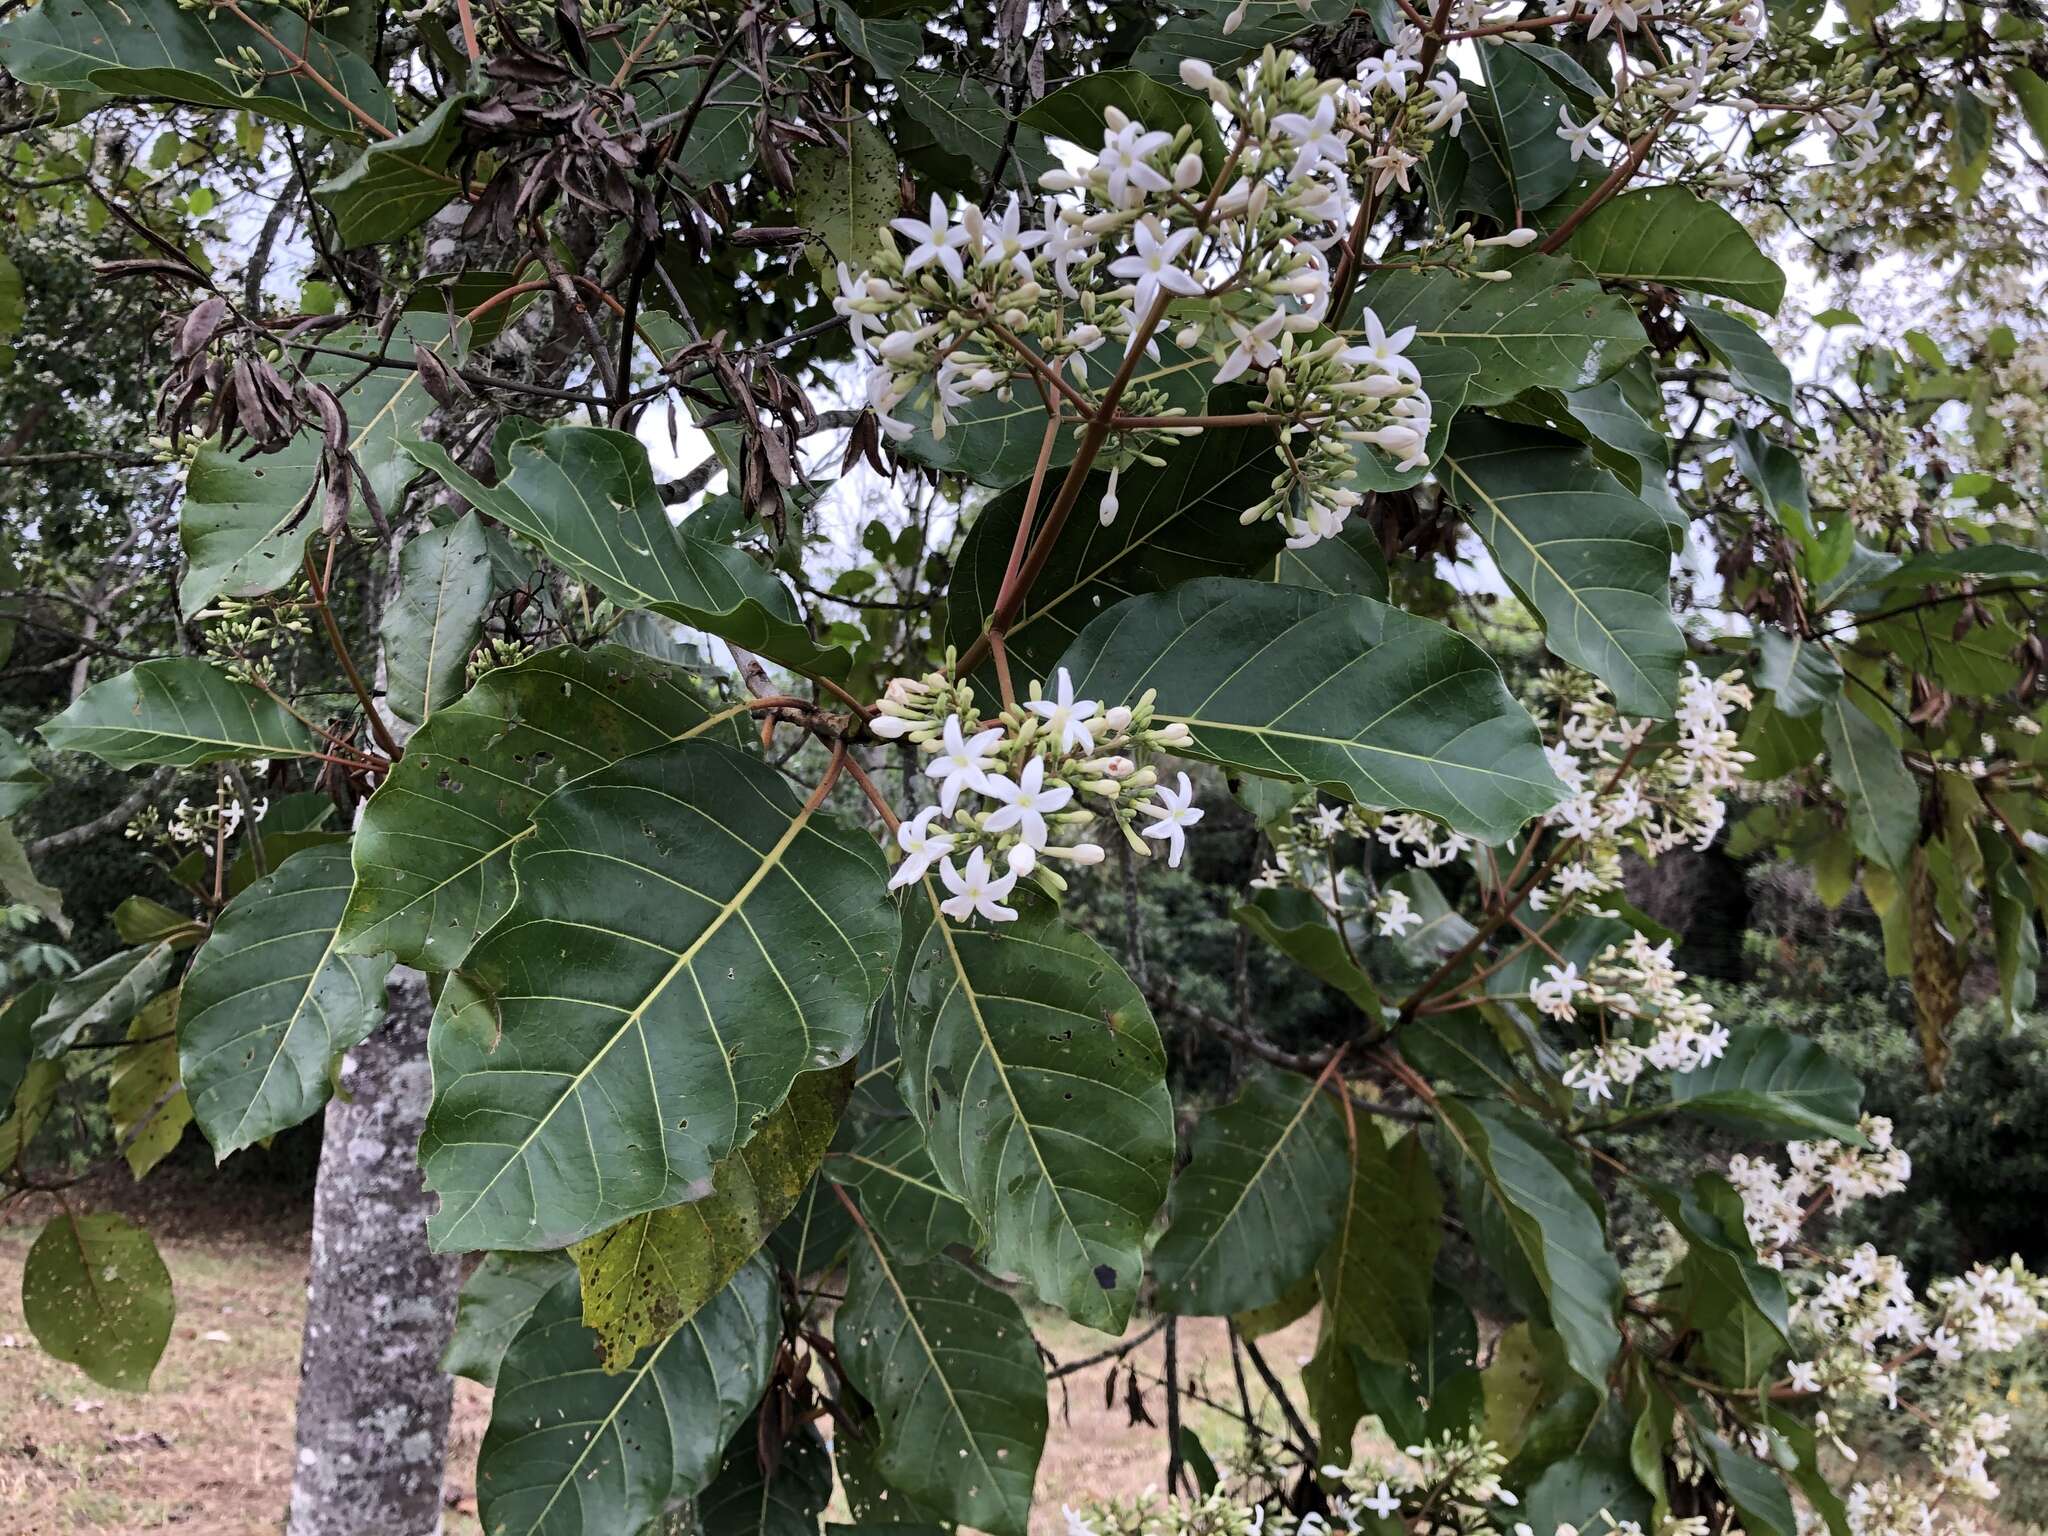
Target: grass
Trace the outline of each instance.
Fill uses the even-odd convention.
[[[113,1392],[43,1353],[26,1328],[20,1310],[20,1270],[46,1210],[14,1210],[0,1227],[0,1529],[18,1536],[194,1530],[209,1536],[275,1536],[289,1500],[295,1398],[309,1243],[303,1210],[263,1212],[238,1225],[162,1206],[155,1191],[148,1209],[128,1212],[156,1234],[178,1297],[173,1334],[147,1394]],[[1105,1404],[1103,1365],[1051,1384],[1052,1427],[1040,1473],[1034,1532],[1061,1532],[1060,1504],[1140,1492],[1163,1477],[1164,1429],[1133,1422],[1123,1369],[1117,1370],[1114,1402]],[[473,1496],[475,1457],[489,1416],[489,1391],[457,1380],[446,1486],[448,1536],[480,1536]],[[1237,1403],[1223,1324],[1204,1318],[1181,1324],[1179,1353],[1184,1380],[1220,1403]],[[1299,1369],[1313,1345],[1314,1321],[1305,1319],[1260,1344],[1267,1359],[1300,1404]],[[1063,1360],[1092,1355],[1111,1341],[1049,1313],[1036,1319],[1043,1342]],[[1132,1355],[1146,1412],[1164,1424],[1163,1340],[1156,1336]],[[1186,1422],[1218,1459],[1241,1432],[1229,1414],[1194,1403]]]

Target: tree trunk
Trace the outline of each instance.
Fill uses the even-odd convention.
[[[390,974],[388,1019],[342,1066],[339,1095],[327,1106],[315,1205],[308,1308],[302,1353],[296,1458],[287,1536],[430,1536],[441,1528],[444,1458],[453,1387],[440,1362],[452,1328],[460,1261],[428,1251],[425,1223],[430,1206],[415,1155],[431,1088],[425,1045],[431,1008],[424,976],[402,965]]]

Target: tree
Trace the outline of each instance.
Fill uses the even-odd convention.
[[[44,748],[150,773],[138,833],[185,849],[190,911],[131,912],[122,952],[16,995],[0,1019],[9,1178],[37,1188],[41,1108],[74,1059],[101,1060],[130,1160],[194,1122],[223,1157],[320,1111],[345,1052],[396,1078],[412,1021],[383,1023],[394,966],[434,978],[420,1162],[437,1253],[478,1253],[448,1363],[495,1386],[478,1494],[491,1531],[643,1531],[687,1503],[710,1530],[817,1525],[838,1477],[854,1518],[1025,1531],[1048,1410],[1026,1299],[1101,1331],[1115,1372],[1139,1311],[1225,1317],[1281,1415],[1223,1483],[1164,1380],[1172,1527],[1632,1525],[1869,1535],[1968,1520],[2005,1432],[1934,1397],[1956,1358],[2010,1349],[2042,1324],[2043,1283],[2016,1264],[1914,1287],[1895,1260],[1829,1245],[1831,1211],[1902,1187],[1909,1160],[1823,1049],[1777,1027],[1721,1022],[1672,962],[1673,937],[1619,899],[1623,861],[1735,836],[1797,856],[1832,902],[1860,884],[1914,993],[1923,1064],[1939,1083],[1967,956],[1990,955],[2012,1017],[2032,1006],[2046,828],[2038,786],[2042,332],[2008,290],[2029,275],[2024,211],[1987,234],[1979,203],[2039,181],[2015,123],[2040,138],[2039,22],[1931,21],[1859,8],[1822,38],[1813,9],[1237,4],[1042,9],[714,6],[385,13],[52,0],[0,24],[0,58],[32,106],[33,157],[68,155],[133,247],[103,269],[164,296],[163,450],[182,470],[176,614],[39,728]],[[1227,790],[1262,829],[1235,921],[1336,999],[1326,1038],[1280,1043],[1255,1025],[1246,963],[1228,1011],[1140,961],[1144,872],[1183,861]],[[147,1234],[72,1206],[37,1240],[23,1305],[42,1344],[114,1386],[146,1384],[173,1305]],[[133,208],[83,146],[193,114],[234,115],[248,145],[221,176],[264,209],[239,285]],[[1822,351],[1802,383],[1749,315],[1900,251],[1955,280],[1952,313]],[[1243,1080],[1180,1149],[1164,1026],[1225,1041]],[[1905,1401],[1925,1464],[1859,1481],[1825,1454],[1849,1412]],[[1124,966],[1062,904],[1115,850],[1131,919]],[[1264,1365],[1258,1334],[1321,1306],[1305,1415]],[[1721,1151],[1680,1184],[1644,1148],[1706,1127]],[[10,898],[55,908],[20,839],[0,838]],[[383,1528],[433,1521],[417,1461],[369,1468],[414,1496]],[[325,1530],[347,1491],[306,1481],[299,1528]],[[265,273],[296,248],[314,275],[274,301]],[[15,540],[39,588],[55,556],[29,522]],[[1354,1442],[1369,1415],[1407,1455],[1383,1464]],[[1888,242],[1870,207],[1913,214],[1912,239]],[[1516,1321],[1483,1353],[1474,1302]],[[1657,1213],[1647,1236],[1614,1221],[1624,1198]]]

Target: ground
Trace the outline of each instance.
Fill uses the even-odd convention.
[[[301,1209],[245,1210],[236,1221],[166,1214],[154,1202],[143,1218],[157,1236],[177,1294],[177,1317],[169,1344],[146,1395],[111,1391],[41,1352],[21,1320],[20,1273],[41,1214],[17,1209],[0,1226],[0,1529],[21,1536],[196,1530],[208,1536],[271,1536],[280,1529],[289,1491],[293,1438],[292,1419],[308,1253],[307,1217]],[[1053,1383],[1051,1432],[1040,1475],[1036,1532],[1061,1531],[1060,1505],[1083,1497],[1138,1493],[1162,1477],[1163,1432],[1131,1423],[1119,1372],[1116,1403],[1104,1404],[1104,1367],[1095,1367]],[[489,1413],[489,1391],[458,1380],[448,1466],[449,1536],[476,1536],[473,1465]],[[1182,1325],[1180,1355],[1188,1377],[1221,1402],[1237,1402],[1222,1323],[1199,1319]],[[1306,1320],[1261,1343],[1269,1364],[1292,1385],[1313,1343],[1313,1323]],[[1110,1342],[1070,1323],[1050,1319],[1041,1336],[1062,1359],[1080,1359]],[[1156,1336],[1132,1357],[1148,1384],[1146,1407],[1163,1421],[1161,1340]],[[1219,1456],[1235,1431],[1226,1414],[1196,1404],[1188,1423]]]

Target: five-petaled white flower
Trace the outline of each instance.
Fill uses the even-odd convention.
[[[889,889],[898,889],[923,877],[934,863],[952,851],[956,837],[950,832],[933,830],[931,823],[940,814],[938,806],[924,808],[915,818],[901,822],[897,831],[897,842],[906,855],[889,881]]]
[[[1000,728],[986,729],[969,738],[964,736],[959,715],[948,716],[942,734],[941,751],[925,767],[926,776],[941,780],[940,804],[945,814],[951,815],[964,788],[986,793],[996,762],[993,751],[1005,734]]]
[[[1029,280],[1033,274],[1029,253],[1047,240],[1045,230],[1028,230],[1022,227],[1022,208],[1018,196],[1013,193],[1000,220],[985,224],[984,230],[986,241],[981,260],[991,266],[1012,265],[1021,280]]]
[[[1047,732],[1057,739],[1060,751],[1092,753],[1095,745],[1093,734],[1086,722],[1096,715],[1101,707],[1097,700],[1075,700],[1070,674],[1064,666],[1056,673],[1054,697],[1037,699],[1028,703],[1027,708],[1047,721]]]
[[[1273,129],[1300,144],[1293,174],[1304,178],[1325,160],[1340,165],[1344,162],[1347,131],[1336,128],[1336,104],[1334,94],[1326,94],[1319,98],[1312,112],[1306,114],[1291,112],[1279,114],[1272,119]]]
[[[1201,820],[1205,812],[1192,805],[1193,788],[1185,771],[1178,773],[1178,793],[1162,784],[1156,787],[1154,801],[1140,803],[1138,810],[1156,819],[1143,830],[1143,836],[1165,839],[1169,852],[1168,867],[1177,867],[1184,852],[1185,830]]]
[[[1214,383],[1221,385],[1238,377],[1250,367],[1268,368],[1279,359],[1280,353],[1276,343],[1288,317],[1286,309],[1276,309],[1249,329],[1233,316],[1226,319],[1237,342],[1214,374]]]
[[[1419,382],[1416,366],[1401,354],[1417,333],[1413,324],[1389,334],[1374,310],[1369,307],[1363,310],[1362,318],[1367,341],[1344,348],[1340,360],[1353,367],[1372,366],[1387,374],[1412,382]]]
[[[1426,131],[1435,132],[1449,126],[1450,134],[1457,135],[1461,130],[1463,113],[1469,104],[1469,97],[1459,86],[1456,76],[1447,70],[1429,79],[1428,85],[1435,99],[1430,104],[1422,124]]]
[[[1399,938],[1411,927],[1421,927],[1425,921],[1422,915],[1414,910],[1410,899],[1406,892],[1399,890],[1389,890],[1379,905],[1375,915],[1379,936]]]
[[[1133,207],[1143,201],[1145,194],[1169,191],[1170,183],[1162,173],[1149,163],[1150,157],[1170,145],[1173,136],[1163,131],[1148,131],[1111,106],[1104,111],[1107,128],[1095,168],[1106,175],[1109,200],[1118,207]]]
[[[950,857],[940,865],[941,880],[954,895],[941,903],[941,912],[958,921],[966,921],[977,914],[997,923],[1015,920],[1019,914],[1014,909],[1000,904],[1015,886],[1018,876],[1013,872],[994,879],[985,852],[978,848],[969,854],[964,871],[957,868]]]
[[[1546,978],[1532,983],[1529,993],[1530,999],[1540,1011],[1554,1018],[1569,1020],[1575,1014],[1574,1000],[1588,985],[1580,976],[1575,962],[1567,962],[1564,966],[1550,965],[1545,966]]]
[[[1190,297],[1205,292],[1199,279],[1173,264],[1201,232],[1193,226],[1163,234],[1157,222],[1147,215],[1135,229],[1135,252],[1111,262],[1110,275],[1136,282],[1133,310],[1140,316],[1148,315],[1161,290]]]
[[[951,225],[943,199],[935,192],[930,199],[928,221],[900,217],[891,221],[891,228],[915,242],[914,249],[905,260],[903,269],[906,277],[932,261],[941,266],[956,284],[964,282],[964,268],[959,253],[970,237],[966,225]]]
[[[999,775],[989,776],[982,792],[1004,803],[982,823],[987,831],[997,834],[1017,827],[1025,842],[1036,848],[1043,848],[1048,837],[1044,814],[1060,810],[1073,799],[1073,788],[1067,784],[1044,785],[1044,758],[1034,756],[1025,765],[1016,782]]]

